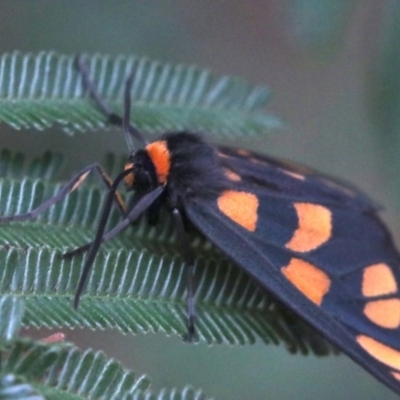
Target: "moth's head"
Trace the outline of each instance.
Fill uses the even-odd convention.
[[[128,189],[149,188],[159,185],[166,185],[171,164],[170,155],[166,140],[159,140],[148,144],[144,148],[132,153],[125,165],[125,171],[129,170],[132,171],[125,176],[125,182]]]

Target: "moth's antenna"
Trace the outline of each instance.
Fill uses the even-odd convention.
[[[130,152],[133,152],[135,148],[133,138],[139,141],[144,145],[148,143],[147,142],[141,133],[141,132],[129,123],[130,103],[130,94],[134,76],[132,72],[127,79],[125,88],[124,111],[124,118],[114,113],[106,102],[104,101],[99,93],[95,84],[89,77],[89,71],[87,65],[82,56],[79,53],[75,58],[75,65],[81,76],[83,84],[85,88],[101,113],[107,117],[109,123],[120,126],[124,126],[124,131],[126,139]],[[126,117],[127,124],[123,125]],[[125,116],[128,108],[128,117]]]
[[[135,147],[132,138],[132,136],[129,130],[130,124],[131,99],[131,91],[134,77],[134,73],[132,71],[128,77],[126,81],[124,93],[124,107],[123,124],[122,124],[126,142],[131,153],[133,152]]]

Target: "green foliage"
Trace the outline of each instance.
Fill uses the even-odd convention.
[[[148,399],[205,400],[206,396],[201,391],[187,387],[182,390],[166,389],[156,392],[149,390],[150,380],[145,376],[136,376],[132,371],[125,369],[116,361],[107,357],[100,351],[96,352],[89,350],[82,352],[72,345],[67,343],[49,343],[19,338],[16,333],[20,326],[17,322],[22,320],[23,310],[23,303],[18,297],[4,296],[0,298],[0,332],[9,332],[13,334],[3,336],[8,340],[2,342],[0,348],[0,400],[28,400],[85,399],[108,400]]]
[[[0,387],[0,400],[44,400],[44,397],[38,394],[32,386],[18,375],[18,371],[13,367],[10,372],[5,366],[7,363],[4,358],[4,356],[17,337],[21,324],[23,313],[23,302],[19,297],[4,296],[0,298]]]
[[[22,312],[23,308],[23,302],[20,298],[8,296],[0,297],[0,312],[1,320],[4,322],[0,324],[0,346],[14,339],[17,335],[21,325]]]
[[[0,400],[46,400],[43,396],[38,394],[35,390],[29,383],[19,382],[15,375],[11,374],[7,374],[0,377]]]
[[[119,113],[122,109],[124,81],[131,71],[136,72],[132,90],[133,102],[131,118],[137,128],[152,134],[173,130],[191,130],[224,134],[228,136],[247,135],[262,133],[281,124],[277,119],[262,112],[271,95],[266,87],[255,87],[238,78],[215,76],[208,71],[191,66],[164,64],[138,56],[122,57],[96,56],[85,56],[86,63],[90,66],[90,74],[97,83],[101,96]],[[68,132],[95,130],[105,126],[105,117],[95,109],[85,96],[85,92],[79,75],[74,66],[74,57],[51,53],[23,54],[17,53],[7,54],[0,57],[0,120],[18,129],[31,127],[41,130],[58,123]]]

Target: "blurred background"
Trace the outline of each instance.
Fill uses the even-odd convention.
[[[0,11],[0,49],[2,53],[16,50],[35,52],[48,49],[67,54],[80,52],[118,54],[135,53],[167,61],[191,64],[209,68],[220,74],[238,75],[256,84],[268,84],[276,94],[268,110],[286,121],[286,127],[264,137],[248,140],[242,145],[307,164],[324,172],[344,178],[354,183],[385,207],[383,216],[400,244],[400,160],[398,156],[400,119],[400,2],[396,0],[268,0],[228,1],[202,0],[103,1],[93,0],[47,1],[2,0]],[[395,395],[345,356],[325,358],[290,356],[283,347],[257,345],[245,347],[186,345],[180,339],[156,335],[123,336],[116,332],[67,331],[68,339],[83,347],[100,348],[140,373],[149,373],[154,387],[181,387],[188,383],[204,389],[209,395],[219,399],[345,399],[395,399]],[[95,132],[70,137],[57,129],[41,132],[16,132],[3,125],[0,131],[1,146],[37,155],[48,149],[66,153],[67,173],[101,158],[109,149],[123,155],[127,149],[120,131]],[[32,330],[31,335],[44,336]]]

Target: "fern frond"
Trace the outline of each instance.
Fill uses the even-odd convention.
[[[173,130],[185,130],[218,133],[230,136],[264,133],[270,129],[280,125],[279,119],[263,113],[271,93],[264,87],[253,86],[238,78],[215,76],[208,71],[191,66],[165,64],[142,57],[134,56],[122,56],[116,57],[97,55],[88,55],[84,57],[90,68],[90,74],[98,86],[101,95],[116,112],[122,113],[124,79],[133,70],[135,74],[134,84],[132,90],[133,102],[131,119],[137,128],[153,134]],[[74,56],[68,56],[51,52],[35,54],[7,53],[0,57],[0,120],[18,129],[30,127],[41,130],[56,124],[60,125],[68,132],[95,130],[106,125],[105,117],[99,113],[87,97],[81,83],[81,78],[74,67]]]
[[[0,152],[0,177],[4,178],[8,177],[9,178],[21,179],[25,177],[38,178],[45,180],[49,180],[56,177],[61,168],[63,160],[61,154],[58,154],[47,152],[40,156],[33,159],[26,159],[25,154],[13,152],[7,149],[2,149]]]
[[[13,374],[7,374],[3,375],[0,375],[0,400],[46,400],[42,395],[38,394],[34,388],[29,384],[24,382]]]
[[[0,346],[4,343],[6,343],[14,339],[17,335],[21,326],[22,319],[24,307],[24,303],[22,299],[14,296],[2,295],[0,298]]]
[[[83,353],[74,346],[67,344],[47,344],[39,342],[35,342],[25,339],[19,339],[1,350],[1,360],[0,373],[6,376],[17,376],[25,382],[26,387],[32,387],[36,392],[41,394],[47,399],[106,400],[127,400],[152,398],[157,399],[165,399],[172,398],[164,394],[175,393],[174,399],[193,399],[205,400],[207,396],[200,390],[194,390],[188,387],[181,390],[173,390],[163,389],[158,392],[149,392],[150,381],[146,375],[138,376],[132,371],[123,368],[121,364],[113,359],[108,358],[100,351],[87,350]],[[43,397],[33,397],[29,400],[39,400]]]

